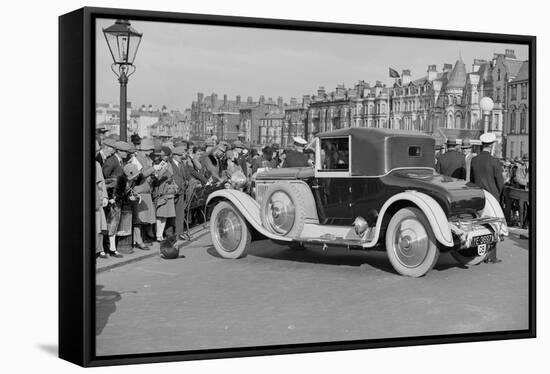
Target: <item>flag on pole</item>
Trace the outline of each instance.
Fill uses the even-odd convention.
[[[394,69],[393,70],[390,66],[389,71],[389,76],[392,78],[399,78],[400,76],[398,72]]]

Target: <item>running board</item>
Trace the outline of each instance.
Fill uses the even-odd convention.
[[[342,226],[313,224],[306,224],[303,229],[300,237],[293,238],[294,241],[302,243],[306,243],[323,245],[325,249],[327,245],[346,247],[349,249],[366,249],[374,247],[372,240],[374,232],[371,228],[371,240],[368,240],[356,234],[354,228],[351,226]]]

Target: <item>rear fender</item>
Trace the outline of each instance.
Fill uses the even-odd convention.
[[[419,208],[425,215],[429,222],[433,232],[438,242],[447,247],[453,247],[454,245],[451,230],[449,226],[447,217],[438,203],[431,197],[423,193],[415,191],[406,191],[393,196],[387,200],[380,211],[377,221],[374,238],[363,246],[368,248],[376,245],[379,241],[383,220],[389,208],[395,203],[402,201],[409,201]]]
[[[484,208],[481,213],[481,217],[492,217],[501,218],[504,223],[502,227],[502,234],[508,237],[508,229],[505,218],[504,214],[500,205],[494,196],[490,192],[483,190],[485,197],[485,204]]]
[[[288,242],[293,241],[290,238],[274,234],[264,228],[261,223],[260,214],[260,205],[249,195],[240,191],[229,189],[225,189],[221,190],[217,190],[209,195],[206,202],[207,209],[210,203],[214,204],[219,200],[223,200],[231,202],[235,207],[243,216],[250,225],[261,234],[270,239],[278,240]]]

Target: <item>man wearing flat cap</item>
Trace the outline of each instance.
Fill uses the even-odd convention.
[[[102,168],[105,162],[115,151],[114,146],[115,142],[114,140],[110,138],[105,138],[101,144],[100,142],[101,148],[96,154],[95,160],[99,163]]]
[[[287,151],[285,159],[283,163],[283,167],[305,167],[309,166],[308,160],[309,158],[303,151],[307,141],[298,135],[297,137],[294,137],[294,149]]]
[[[116,141],[113,146],[115,153],[106,159],[102,169],[105,179],[110,203],[107,207],[106,211],[109,242],[108,246],[109,254],[114,257],[123,257],[116,249],[116,236],[121,216],[122,199],[125,193],[125,183],[121,177],[125,176],[124,168],[129,155],[132,150],[132,145],[122,141]]]
[[[235,152],[236,156],[236,162],[241,168],[245,175],[248,175],[247,170],[248,172],[247,158],[246,153],[245,155],[243,151],[245,148],[244,143],[243,143],[239,140],[237,140],[233,142],[232,146],[232,150]]]
[[[447,151],[439,157],[435,168],[438,173],[444,175],[455,178],[461,179],[465,179],[466,175],[466,169],[465,160],[463,154],[457,150],[457,141],[453,138],[449,138],[447,141]]]
[[[498,202],[499,201],[504,184],[502,168],[498,159],[491,155],[492,146],[496,141],[496,137],[494,133],[484,133],[480,138],[482,145],[482,150],[479,155],[473,158],[471,164],[471,170],[470,181],[492,194]],[[497,263],[502,261],[497,258],[495,246],[495,249],[489,252],[485,262],[490,263]]]
[[[96,136],[96,140],[99,144],[101,146],[106,136],[106,133],[110,131],[104,127],[106,126],[102,125],[98,125],[98,127],[96,127],[96,132],[95,130]]]
[[[171,159],[168,166],[171,167],[174,181],[178,187],[178,192],[174,195],[175,213],[175,235],[182,236],[184,232],[185,214],[185,192],[187,187],[187,183],[189,179],[188,171],[184,164],[184,157],[187,157],[187,146],[185,143],[174,148]]]

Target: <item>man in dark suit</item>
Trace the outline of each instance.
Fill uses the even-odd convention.
[[[286,152],[286,157],[283,164],[283,167],[305,167],[310,166],[308,162],[309,158],[303,151],[305,146],[308,142],[306,140],[299,136],[294,138],[294,150],[290,150]]]
[[[466,168],[464,156],[462,153],[457,150],[457,144],[456,139],[449,138],[447,141],[447,151],[438,158],[436,165],[436,171],[440,174],[455,178],[461,179],[465,179],[466,175]]]
[[[113,146],[115,153],[106,159],[102,168],[110,201],[115,197],[118,178],[125,175],[123,167],[131,150],[130,144],[122,141],[118,141],[113,144]],[[104,246],[106,250],[108,249],[110,255],[114,257],[123,257],[116,249],[116,233],[108,237],[108,245],[104,241]],[[111,204],[106,207],[106,212],[108,226],[116,227],[119,223],[111,220],[116,218],[110,218],[109,209],[120,209],[122,202],[120,201],[115,201],[115,203]],[[120,215],[116,216],[120,221]]]
[[[186,144],[176,147],[172,152],[172,157],[170,161],[170,165],[172,168],[174,181],[178,187],[178,192],[175,196],[174,202],[176,215],[175,220],[175,227],[174,234],[180,236],[184,234],[185,212],[185,193],[189,177],[187,174],[187,170],[183,162],[183,158],[187,153],[187,146]]]
[[[493,195],[497,201],[500,201],[500,196],[504,185],[502,169],[499,160],[491,155],[491,149],[496,140],[496,137],[494,133],[485,133],[480,138],[482,145],[482,152],[471,160],[471,173],[470,175],[471,181]],[[487,263],[497,263],[502,261],[497,258],[496,247],[491,251],[490,251],[485,261]]]

